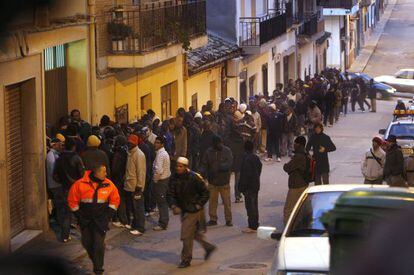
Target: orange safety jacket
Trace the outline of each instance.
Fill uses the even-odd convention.
[[[75,182],[70,188],[68,198],[68,204],[71,210],[79,214],[78,216],[81,229],[93,223],[100,228],[102,232],[106,232],[108,229],[108,224],[111,213],[117,210],[120,202],[120,197],[117,188],[109,179],[105,179],[102,183],[93,182],[90,178],[91,171],[86,171],[84,177]]]

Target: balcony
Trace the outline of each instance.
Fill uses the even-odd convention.
[[[272,43],[268,43],[280,37],[286,33],[287,27],[287,20],[286,13],[279,11],[273,10],[269,10],[268,14],[264,16],[260,17],[240,17],[240,45],[246,53],[251,54],[255,54],[263,52],[264,48],[262,47]]]
[[[319,9],[315,11],[306,12],[305,11],[301,17],[301,21],[304,23],[299,27],[299,43],[302,44],[308,43],[308,42],[317,40],[318,39],[320,35],[322,35],[325,29],[324,26],[324,21],[323,12],[322,8]]]
[[[131,67],[142,68],[173,58],[181,53],[183,49],[197,48],[203,46],[207,43],[206,26],[206,4],[205,0],[198,0],[189,2],[181,0],[161,1],[153,3],[114,8],[105,14],[106,30],[108,36],[107,40],[108,66],[114,68],[127,68]]]
[[[325,8],[332,9],[351,9],[356,5],[358,5],[358,0],[319,0],[318,6],[321,6]]]
[[[359,3],[358,5],[359,0],[319,0],[318,5],[323,7],[324,9],[324,15],[327,16],[333,16],[348,15],[356,13],[359,9]]]

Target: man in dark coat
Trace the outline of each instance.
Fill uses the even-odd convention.
[[[107,155],[104,151],[100,150],[99,147],[101,143],[100,139],[96,136],[92,135],[88,137],[87,144],[87,149],[81,154],[82,160],[85,166],[86,170],[91,170],[99,164],[101,164],[105,165],[108,177],[110,177],[110,166],[109,159]]]
[[[371,103],[371,111],[369,112],[376,112],[376,104],[377,92],[374,86],[374,79],[371,79],[368,88],[368,98],[370,99]]]
[[[288,184],[289,188],[285,203],[284,210],[284,224],[286,225],[296,203],[305,189],[309,186],[305,179],[307,157],[305,151],[306,140],[304,136],[300,136],[295,139],[294,144],[294,155],[290,161],[284,165],[283,169],[289,175]]]
[[[404,158],[402,153],[397,144],[396,136],[390,135],[387,139],[388,145],[388,149],[386,153],[386,156],[384,168],[384,178],[388,185],[398,187],[406,187],[406,183],[404,177]]]
[[[76,143],[74,139],[70,138],[66,138],[65,143],[65,149],[64,151],[57,160],[55,164],[54,173],[53,177],[56,182],[62,184],[62,193],[57,199],[59,202],[57,207],[61,210],[60,214],[62,222],[61,223],[61,238],[64,243],[70,240],[70,233],[71,215],[69,207],[67,203],[67,198],[70,187],[78,180],[83,177],[85,170],[82,160],[76,152]]]
[[[204,234],[206,230],[204,212],[204,205],[209,201],[209,192],[201,176],[188,169],[189,160],[183,157],[178,157],[176,164],[176,173],[170,178],[169,189],[167,195],[167,201],[175,216],[181,214],[181,219],[182,223],[181,230],[181,239],[183,243],[183,247],[181,255],[181,262],[179,266],[181,268],[185,268],[191,265],[193,245],[194,240],[200,243],[203,247],[205,251],[205,260],[208,260],[212,253],[217,247],[207,241]]]
[[[203,157],[200,169],[203,177],[207,179],[209,184],[208,189],[210,193],[209,208],[209,212],[210,220],[207,225],[212,226],[217,224],[217,213],[218,197],[220,193],[224,206],[226,225],[228,226],[232,226],[230,179],[231,171],[233,160],[232,152],[228,147],[223,145],[221,138],[218,136],[213,137],[213,146],[207,150]]]
[[[306,146],[306,151],[308,152],[312,149],[313,153],[313,157],[316,161],[315,174],[315,185],[329,184],[329,174],[330,168],[329,164],[328,153],[336,150],[336,148],[330,137],[323,132],[323,124],[319,123],[320,124],[315,124],[314,129],[315,134],[311,136]]]
[[[280,142],[282,134],[282,128],[285,117],[282,113],[277,111],[277,108],[275,104],[271,104],[270,107],[271,112],[268,118],[268,122],[267,123],[268,127],[267,136],[267,146],[268,156],[265,161],[271,161],[274,153],[276,155],[278,163],[281,161],[280,156],[281,158],[280,149]]]
[[[244,146],[245,152],[242,159],[240,181],[239,185],[240,191],[244,194],[245,200],[245,205],[247,213],[248,219],[248,227],[242,230],[243,233],[255,233],[259,225],[258,197],[258,193],[260,189],[260,179],[262,168],[262,164],[259,157],[253,153],[254,147],[253,143],[249,141],[246,141]]]

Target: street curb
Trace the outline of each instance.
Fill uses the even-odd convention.
[[[388,22],[392,14],[392,12],[398,0],[390,0],[390,2],[387,6],[383,14],[382,18],[377,24],[377,25],[370,36],[367,42],[362,49],[360,54],[351,66],[349,71],[356,72],[364,72],[368,63],[376,49],[379,41]]]

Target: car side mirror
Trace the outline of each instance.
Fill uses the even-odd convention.
[[[266,240],[270,240],[274,239],[273,236],[273,234],[275,234],[277,229],[275,227],[271,227],[261,226],[257,229],[257,237],[260,239]]]
[[[379,134],[384,135],[385,135],[386,131],[386,129],[380,129],[379,132]]]
[[[280,241],[281,238],[283,233],[281,232],[273,232],[271,235],[271,239]]]

